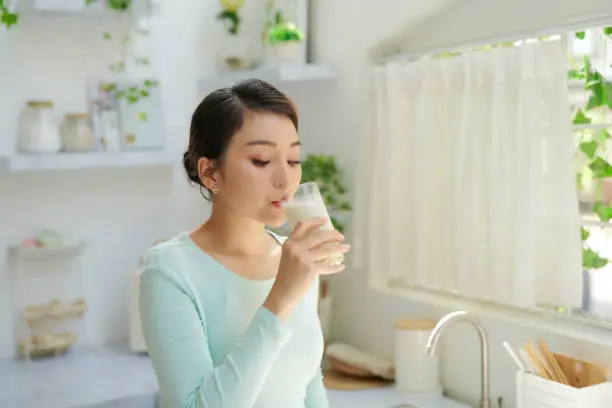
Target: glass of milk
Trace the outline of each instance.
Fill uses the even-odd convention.
[[[328,221],[320,228],[326,230],[333,230],[334,228],[325,203],[316,183],[314,182],[307,182],[300,185],[295,192],[293,196],[283,203],[282,207],[285,213],[290,228],[292,231],[299,222],[314,218],[321,218]],[[333,257],[329,260],[330,264],[334,265],[342,263],[344,259],[343,255]]]

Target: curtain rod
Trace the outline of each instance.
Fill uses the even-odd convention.
[[[612,25],[612,14],[605,17],[599,17],[576,21],[560,26],[554,28],[520,33],[503,37],[489,38],[461,44],[454,44],[442,47],[437,47],[414,52],[401,52],[396,54],[379,57],[374,65],[382,65],[386,63],[403,59],[408,60],[414,60],[426,56],[446,52],[461,51],[466,49],[484,46],[492,44],[498,44],[523,40],[529,38],[554,35],[570,31],[577,31],[592,26],[605,26]]]

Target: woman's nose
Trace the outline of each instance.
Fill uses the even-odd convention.
[[[273,177],[273,184],[274,188],[279,189],[285,189],[288,185],[289,182],[287,169],[283,166],[279,166],[279,168],[275,173]]]

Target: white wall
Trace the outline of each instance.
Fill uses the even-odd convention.
[[[97,343],[126,337],[124,278],[151,242],[199,222],[207,214],[207,207],[193,191],[186,188],[180,167],[173,170],[160,168],[9,175],[0,174],[0,248],[13,243],[39,226],[51,227],[86,238],[90,245],[84,256],[92,330]],[[303,84],[287,89],[301,104],[303,126],[302,133],[307,149],[337,154],[347,173],[347,180],[352,182],[356,141],[365,124],[366,51],[400,27],[410,26],[443,8],[428,26],[413,32],[405,43],[410,50],[434,47],[555,24],[576,16],[606,12],[609,0],[528,2],[523,0],[489,5],[486,1],[412,0],[384,0],[361,2],[357,8],[352,0],[314,0],[313,51],[316,59],[332,63],[340,72],[338,83],[324,88]],[[62,110],[83,109],[85,103],[81,89],[83,79],[93,71],[104,70],[114,52],[100,42],[94,47],[83,43],[87,37],[95,42],[107,23],[71,19],[45,20],[24,18],[19,30],[11,38],[10,76],[0,74],[0,152],[7,152],[12,141],[15,109],[35,89],[46,90]],[[155,25],[157,56],[165,97],[169,143],[180,148],[184,146],[190,114],[198,100],[197,78],[213,70],[215,41],[219,30],[214,17],[216,1],[176,0],[166,4],[165,13]],[[331,282],[336,301],[334,333],[337,337],[370,351],[390,356],[392,351],[393,320],[398,316],[438,316],[448,311],[368,292],[365,272],[347,270]],[[474,401],[479,397],[478,343],[475,334],[467,328],[455,327],[445,343],[444,384],[453,395]],[[503,395],[507,406],[513,399],[513,367],[498,345],[505,338],[517,344],[541,333],[497,322],[485,321],[492,343],[492,390],[494,396]],[[584,343],[556,337],[547,337],[555,349],[612,362],[612,352]],[[5,307],[6,293],[0,292],[0,357],[11,352],[10,319]],[[1,54],[0,70],[7,70],[5,54]],[[66,65],[76,70],[67,75]]]
[[[0,262],[5,256],[5,247],[16,243],[39,228],[50,228],[86,240],[89,244],[82,257],[83,272],[89,310],[85,316],[91,342],[97,345],[125,338],[127,332],[126,285],[128,274],[133,271],[144,251],[156,240],[197,222],[206,212],[206,206],[186,185],[180,169],[163,168],[146,168],[0,174],[0,213],[3,217],[0,227]],[[5,35],[3,41],[11,57],[1,63],[10,74],[0,79],[0,154],[13,152],[17,113],[27,98],[49,98],[55,102],[56,112],[60,115],[69,111],[87,111],[85,87],[87,78],[93,75],[108,75],[108,65],[117,60],[117,47],[102,40],[102,32],[116,32],[128,26],[108,19],[65,17],[46,17],[23,15],[18,27]],[[206,53],[197,51],[207,49],[206,41],[213,32],[210,24],[201,24],[204,19],[213,20],[213,10],[201,1],[183,1],[166,8],[166,14],[155,22],[153,33],[156,44],[154,59],[158,62],[160,79],[164,87],[168,140],[173,148],[181,149],[186,144],[189,116],[197,99],[196,86],[197,78],[210,67]],[[12,355],[13,350],[12,323],[6,296],[8,268],[4,268],[0,289],[0,357]]]
[[[442,4],[441,13],[434,13],[443,2],[392,0],[362,3],[356,8],[350,0],[323,1],[318,0],[314,19],[317,23],[316,53],[321,59],[333,61],[343,68],[339,93],[332,96],[334,101],[330,117],[338,118],[325,126],[339,141],[329,147],[342,158],[343,164],[350,169],[355,164],[353,148],[356,138],[364,129],[365,112],[361,103],[366,96],[364,89],[367,84],[365,59],[368,48],[383,40],[389,41],[389,34],[405,34],[401,42],[406,50],[415,51],[461,43],[555,26],[580,18],[612,14],[609,0],[592,0],[579,2],[567,0],[514,1],[494,2],[486,0],[464,0]],[[335,305],[333,332],[335,338],[372,352],[391,357],[393,352],[393,321],[400,316],[424,316],[439,317],[449,311],[372,292],[367,289],[367,272],[348,269],[331,281]],[[531,337],[536,339],[544,335],[554,350],[604,362],[612,366],[612,350],[587,343],[550,335],[539,331],[488,319],[483,322],[489,334],[492,351],[491,360],[491,388],[493,400],[502,395],[505,407],[514,407],[514,366],[499,345],[504,339],[518,346]],[[442,381],[450,394],[476,404],[480,396],[479,344],[477,336],[470,326],[458,325],[447,332],[443,348],[444,358]],[[416,17],[413,21],[419,21],[418,16],[432,16],[420,25],[401,20],[408,16]],[[409,24],[406,29],[396,27],[405,23]]]
[[[86,320],[91,342],[98,345],[127,338],[126,281],[146,249],[156,240],[171,236],[180,230],[191,228],[204,220],[210,209],[197,190],[187,186],[181,162],[183,149],[187,143],[190,115],[201,97],[196,87],[201,76],[212,74],[216,68],[216,54],[222,29],[216,18],[218,2],[210,0],[175,0],[165,2],[162,14],[155,18],[152,29],[154,52],[152,58],[158,69],[164,100],[168,144],[176,153],[176,167],[114,169],[8,174],[0,173],[0,358],[13,355],[12,321],[8,301],[8,286],[5,248],[18,242],[39,228],[50,228],[86,240],[89,244],[81,259],[89,309]],[[13,152],[17,114],[26,99],[49,98],[54,101],[57,114],[62,115],[69,111],[87,111],[85,86],[88,77],[109,74],[107,66],[117,60],[117,47],[103,40],[102,32],[114,32],[128,26],[110,19],[22,15],[19,25],[7,33],[0,33],[0,155]],[[316,121],[312,119],[318,114],[319,98],[313,97],[319,89],[316,85],[289,87],[302,110],[302,135],[306,139],[316,131]],[[30,296],[52,296],[34,291]]]

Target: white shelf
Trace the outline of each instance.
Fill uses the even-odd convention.
[[[14,256],[24,259],[29,258],[38,258],[52,256],[77,256],[87,245],[83,242],[79,242],[71,245],[64,245],[40,247],[16,245],[9,248],[9,253]]]
[[[16,0],[16,11],[21,14],[37,14],[49,16],[74,16],[85,17],[89,16],[100,17],[119,17],[158,14],[162,0],[133,0],[131,8],[128,12],[123,12],[111,9],[106,6],[108,0],[96,0],[91,4],[86,4],[86,0]]]
[[[223,73],[218,75],[205,78],[200,81],[200,92],[207,93],[219,87],[230,86],[242,80],[253,78],[260,79],[271,83],[275,85],[279,85],[283,83],[290,83],[331,80],[335,78],[335,71],[330,67],[325,65],[315,64],[308,64],[304,65],[290,66],[276,68],[264,68]]]
[[[42,154],[17,154],[12,156],[0,157],[0,171],[17,172],[37,171],[60,170],[72,170],[94,168],[127,167],[162,166],[170,166],[177,162],[178,164],[178,159],[165,151],[152,150],[150,151],[143,151],[108,153],[104,152],[72,153]]]

